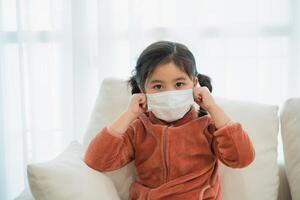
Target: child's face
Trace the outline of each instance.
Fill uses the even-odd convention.
[[[198,82],[196,77],[192,78],[192,79],[188,76],[186,72],[182,71],[179,67],[176,66],[174,62],[170,62],[168,63],[159,65],[155,68],[150,77],[147,78],[145,84],[145,93],[155,93],[164,91],[179,90],[190,89],[197,85]]]

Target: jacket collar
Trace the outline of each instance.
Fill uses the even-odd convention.
[[[195,119],[198,118],[198,113],[195,107],[193,105],[188,112],[181,118],[175,121],[169,122],[167,122],[156,117],[152,111],[147,111],[147,112],[142,114],[143,117],[142,118],[146,117],[154,124],[158,124],[172,126],[179,126]]]

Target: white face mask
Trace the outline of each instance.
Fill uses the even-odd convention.
[[[165,121],[169,122],[177,120],[183,117],[190,109],[193,104],[194,106],[193,89],[187,89],[185,90],[177,90],[161,92],[157,93],[147,94],[146,93],[148,110],[153,112],[156,117]]]

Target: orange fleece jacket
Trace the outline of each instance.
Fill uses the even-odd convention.
[[[220,179],[218,171],[218,159],[227,166],[234,168],[240,168],[248,166],[255,159],[255,151],[250,139],[240,123],[236,122],[230,123],[217,130],[209,114],[198,118],[198,112],[193,106],[184,117],[176,121],[169,123],[163,121],[157,118],[151,111],[141,114],[122,135],[115,133],[106,126],[92,139],[85,153],[84,158],[85,163],[90,167],[101,172],[116,170],[134,160],[137,173],[137,178],[131,185],[129,191],[130,200],[182,200],[186,199],[191,200],[209,200],[211,199],[222,200],[221,194]]]

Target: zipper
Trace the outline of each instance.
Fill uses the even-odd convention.
[[[204,192],[212,186],[208,185],[207,185],[200,191],[199,196],[199,200],[203,200]]]
[[[168,131],[167,133],[168,126],[166,126],[166,128],[164,130],[163,141],[163,145],[164,159],[163,159],[165,166],[165,173],[164,182],[167,183],[169,178],[168,166],[167,159],[167,155],[168,151],[167,153],[168,148],[166,147],[168,147],[167,144],[168,146],[167,139],[167,135]]]

